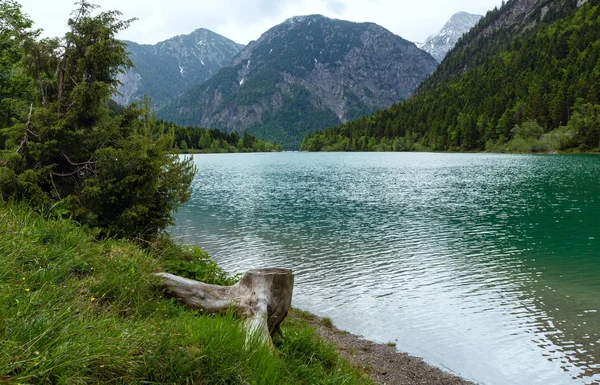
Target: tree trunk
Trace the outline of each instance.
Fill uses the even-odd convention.
[[[163,284],[179,301],[193,308],[201,309],[210,312],[224,312],[231,308],[246,319],[245,324],[247,335],[247,342],[254,338],[263,343],[267,343],[272,346],[271,337],[280,332],[280,324],[286,317],[291,304],[294,278],[291,270],[276,268],[250,270],[245,273],[239,282],[232,286],[220,286],[208,284],[166,273],[156,274],[164,279]]]

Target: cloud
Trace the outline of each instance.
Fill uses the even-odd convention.
[[[102,10],[118,9],[123,12],[123,18],[137,17],[138,21],[118,37],[140,43],[153,44],[180,34],[187,34],[198,28],[206,28],[243,44],[256,39],[265,31],[292,16],[312,14],[321,14],[330,17],[360,22],[374,22],[409,40],[422,42],[428,36],[441,28],[446,21],[456,12],[461,11],[484,14],[488,10],[500,4],[501,0],[379,0],[167,0],[90,0],[101,5]],[[30,14],[38,27],[44,28],[49,36],[62,35],[66,29],[66,22],[73,7],[74,0],[21,0],[25,12]]]
[[[330,11],[339,16],[341,16],[346,9],[347,8],[347,4],[339,0],[326,0],[325,3],[326,6]]]
[[[250,9],[257,8],[261,10],[260,14],[268,16],[276,16],[280,14],[283,10],[287,6],[291,3],[296,2],[293,0],[258,0],[258,7],[254,6],[253,1],[247,1],[243,3],[247,6],[246,11],[249,7]]]

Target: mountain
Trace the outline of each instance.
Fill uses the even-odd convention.
[[[306,133],[339,124],[390,106],[409,97],[417,86],[433,72],[437,65],[435,59],[408,41],[375,24],[369,23],[356,23],[312,15],[291,18],[265,32],[257,41],[253,41],[235,57],[231,66],[223,69],[206,83],[192,88],[175,101],[158,112],[160,117],[183,125],[208,127],[249,132],[263,138],[281,143],[286,148],[297,148]]]
[[[484,16],[481,15],[471,14],[464,12],[459,12],[452,16],[450,20],[446,23],[438,33],[429,37],[424,43],[418,43],[417,46],[422,49],[431,54],[437,61],[441,63],[446,55],[455,45],[462,36],[475,26],[478,21]]]
[[[205,29],[198,29],[190,34],[177,36],[154,45],[142,45],[127,41],[129,55],[135,66],[118,79],[123,83],[117,90],[122,95],[116,95],[113,99],[118,103],[123,105],[139,100],[145,95],[151,99],[154,105],[158,107],[175,98],[188,88],[193,85],[205,82],[217,73],[221,68],[230,64],[233,57],[240,52],[243,46],[215,33]]]
[[[502,8],[492,10],[469,32],[461,39],[440,65],[433,75],[422,84],[411,99],[370,116],[306,137],[302,146],[303,150],[407,150],[536,152],[559,151],[569,149],[598,150],[600,140],[600,0],[509,0]]]

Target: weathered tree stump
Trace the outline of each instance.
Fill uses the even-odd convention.
[[[201,309],[208,312],[225,312],[231,308],[246,319],[245,324],[247,335],[247,342],[253,338],[272,346],[271,337],[280,332],[280,324],[286,317],[291,304],[294,278],[291,269],[269,268],[251,270],[245,273],[239,282],[232,286],[221,286],[208,284],[166,273],[156,274],[164,279],[163,284],[181,302],[193,308]]]

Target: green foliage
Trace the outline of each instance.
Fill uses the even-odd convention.
[[[32,99],[32,81],[24,73],[25,69],[21,59],[24,53],[23,48],[14,37],[12,32],[13,28],[17,28],[24,33],[28,32],[28,37],[33,38],[39,36],[39,31],[31,30],[32,22],[22,14],[18,3],[11,1],[1,1],[0,6],[0,129],[12,126],[15,122],[28,108],[27,101]]]
[[[321,319],[321,323],[326,327],[331,329],[332,327],[333,329],[333,324],[330,318],[325,317]]]
[[[254,136],[245,131],[242,138],[236,131],[229,133],[216,129],[208,129],[196,127],[182,127],[172,123],[166,123],[161,120],[157,124],[162,127],[162,130],[173,130],[175,145],[184,153],[220,153],[271,152],[282,151],[282,146],[269,141],[259,140]]]
[[[366,384],[371,383],[340,358],[332,347],[321,342],[304,321],[287,320],[282,324],[284,337],[275,341],[276,351],[272,354],[268,348],[246,348],[244,333],[240,322],[231,315],[219,316],[205,316],[189,310],[169,299],[157,287],[158,281],[151,273],[164,270],[217,284],[231,284],[235,280],[222,271],[200,249],[179,247],[166,238],[159,239],[146,251],[130,242],[111,239],[99,241],[95,235],[65,219],[44,219],[28,208],[0,203],[0,336],[0,384],[95,383],[144,384],[150,383],[255,384]]]
[[[319,109],[311,104],[308,90],[300,86],[293,86],[290,94],[284,95],[282,106],[274,112],[270,110],[264,114],[262,122],[250,128],[249,131],[259,137],[268,138],[281,144],[283,148],[290,149],[297,149],[306,133],[332,126],[339,123],[339,119],[331,110],[325,109]]]
[[[396,146],[401,150],[424,149],[438,151],[474,151],[500,149],[519,152],[566,150],[565,146],[586,150],[598,149],[600,142],[594,123],[597,119],[600,101],[600,7],[597,0],[592,0],[578,8],[577,1],[541,2],[521,27],[492,29],[495,21],[511,12],[517,2],[511,0],[501,9],[490,12],[473,30],[463,37],[433,75],[420,88],[413,98],[370,116],[306,137],[300,149],[310,151],[375,151],[380,149],[395,150],[394,142],[398,139],[403,141]],[[584,119],[576,113],[587,105]],[[561,127],[567,127],[568,135],[559,133]],[[547,5],[548,11],[542,19],[542,9]]]
[[[587,149],[600,151],[600,104],[584,103],[580,102],[575,106],[573,115],[567,126],[574,132],[574,141],[577,143],[581,143]]]
[[[20,14],[18,4],[10,2],[1,6],[4,17],[2,34],[15,44],[11,49],[21,53],[20,62],[8,61],[15,69],[13,78],[16,83],[21,73],[34,85],[31,92],[14,92],[9,96],[20,99],[20,104],[9,103],[8,124],[0,127],[0,194],[4,200],[23,200],[38,208],[50,206],[66,210],[71,217],[88,225],[102,227],[107,234],[121,237],[150,239],[173,222],[171,212],[189,198],[188,188],[195,172],[191,159],[182,159],[170,154],[174,138],[173,132],[157,133],[151,121],[147,100],[140,106],[133,105],[115,114],[108,103],[118,84],[117,75],[132,64],[125,51],[125,44],[115,38],[116,34],[129,26],[131,20],[121,21],[117,10],[92,14],[97,7],[82,0],[68,23],[69,29],[63,39],[37,40],[38,32],[30,29],[31,23]],[[17,118],[9,109],[20,105],[21,114]]]
[[[535,121],[531,120],[524,122],[520,125],[515,126],[511,131],[514,137],[520,137],[524,139],[531,139],[529,138],[538,139],[543,135],[544,131],[542,127]]]

